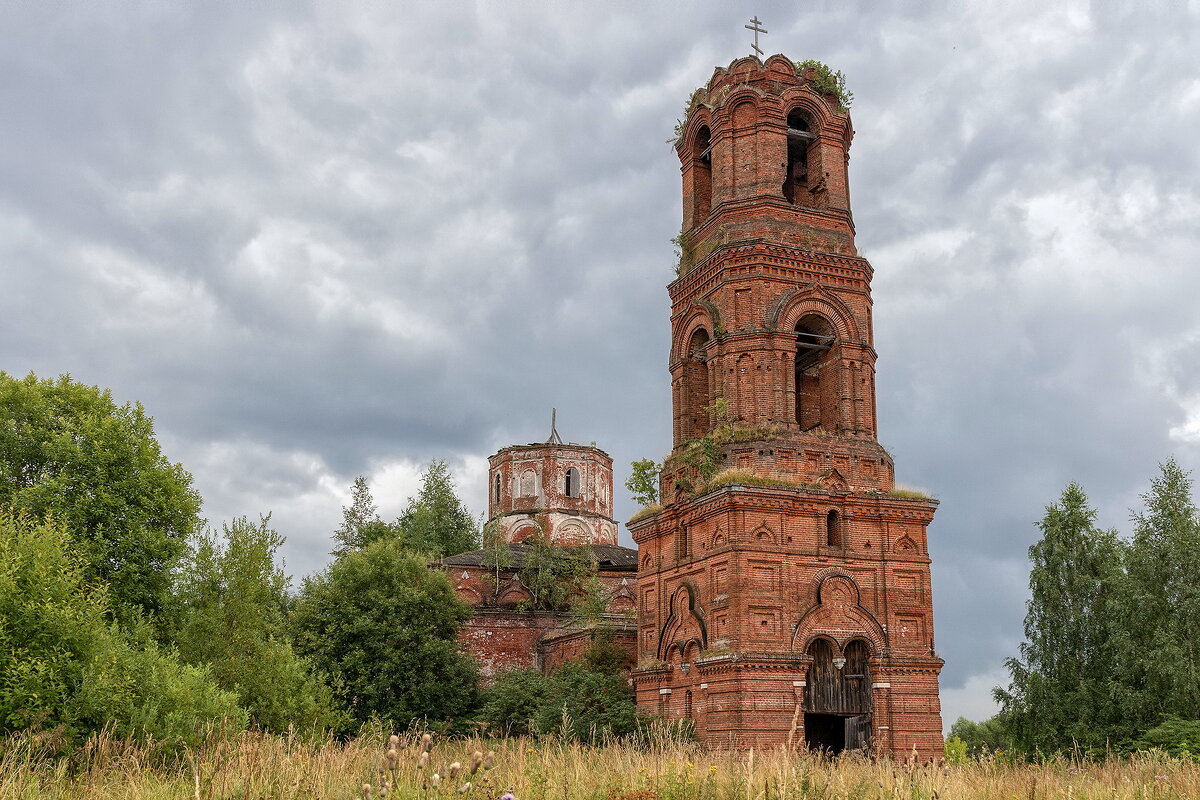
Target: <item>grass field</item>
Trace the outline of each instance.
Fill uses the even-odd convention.
[[[29,739],[7,739],[0,754],[0,800],[70,798],[129,800],[236,798],[350,800],[363,797],[438,798],[501,798],[508,790],[519,800],[671,800],[675,798],[726,798],[742,800],[782,800],[786,798],[877,798],[916,800],[1034,800],[1041,797],[1086,800],[1200,798],[1200,763],[1147,756],[1096,763],[1079,763],[1064,759],[1034,766],[976,762],[960,765],[917,765],[850,757],[835,759],[778,751],[749,753],[705,752],[694,746],[665,741],[642,748],[614,745],[595,748],[533,740],[433,740],[422,767],[422,739],[413,735],[397,739],[390,751],[384,734],[366,734],[346,744],[249,734],[223,738],[166,759],[148,747],[99,736],[68,758],[52,758],[37,754],[38,743]]]

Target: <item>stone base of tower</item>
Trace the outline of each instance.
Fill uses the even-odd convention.
[[[796,750],[816,747],[805,727],[815,718],[807,710],[807,675],[810,661],[805,654],[743,653],[700,659],[685,673],[675,665],[649,665],[634,671],[633,678],[639,708],[669,720],[690,720],[701,743],[708,747],[742,750],[790,746]],[[919,663],[889,664],[883,659],[872,665],[876,678],[871,684],[871,708],[862,724],[866,731],[864,751],[872,755],[902,760],[913,758],[922,763],[943,757],[942,726],[938,696],[938,675],[941,659],[926,659]],[[832,720],[841,723],[860,715],[847,714]],[[827,724],[833,715],[817,715]]]

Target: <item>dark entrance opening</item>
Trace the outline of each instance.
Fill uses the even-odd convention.
[[[812,659],[808,670],[805,709],[805,736],[807,747],[835,754],[847,750],[869,750],[871,743],[871,707],[868,645],[860,639],[848,643],[840,656],[835,655],[834,645],[829,639],[817,638],[809,645],[808,652]]]
[[[804,720],[806,745],[809,749],[825,751],[830,754],[837,754],[845,750],[845,717],[829,714],[805,713]]]
[[[809,749],[820,750],[833,755],[849,750],[868,750],[870,742],[870,714],[848,715],[806,713],[804,719],[806,744]]]

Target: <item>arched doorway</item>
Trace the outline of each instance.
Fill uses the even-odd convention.
[[[871,687],[869,671],[869,647],[861,639],[850,642],[839,657],[831,640],[818,637],[807,648],[812,661],[809,667],[805,699],[805,737],[807,746],[812,749],[821,749],[834,754],[847,750],[866,750],[870,747]]]

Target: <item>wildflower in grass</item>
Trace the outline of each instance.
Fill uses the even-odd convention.
[[[426,751],[421,753],[418,759],[417,764],[417,769],[424,769],[427,765],[429,757],[429,753]]]
[[[515,796],[510,789],[505,792],[501,797],[500,800],[516,800]]]
[[[481,751],[477,750],[472,753],[470,766],[469,769],[469,774],[474,775],[482,764],[483,762],[483,755]]]
[[[472,786],[471,782],[465,782],[458,790],[458,794],[465,794],[470,790]]]
[[[449,768],[447,777],[452,780],[456,777],[461,769],[461,763],[456,761],[451,764]]]

